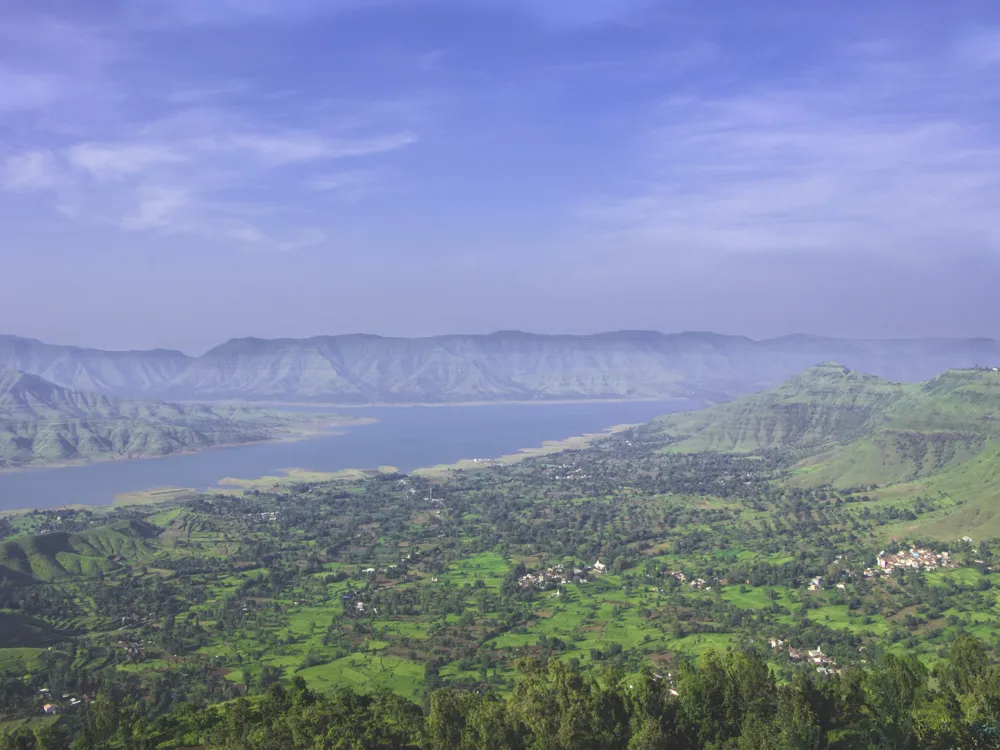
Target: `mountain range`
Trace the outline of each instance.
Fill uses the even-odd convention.
[[[178,404],[119,399],[111,396],[61,387],[36,375],[0,367],[0,469],[42,462],[98,460],[160,455],[220,445],[265,440],[311,419],[306,415],[283,414],[253,407],[229,405]]]
[[[583,336],[531,334],[513,331],[482,335],[453,335],[410,339],[358,334],[294,339],[236,338],[195,357],[171,350],[113,351],[54,345],[15,336],[0,335],[0,366],[36,375],[63,387],[113,396],[183,400],[241,400],[323,402],[351,404],[643,398],[648,399],[690,398],[718,402],[771,387],[822,361],[834,360],[852,369],[896,381],[923,381],[946,369],[1000,362],[1000,342],[992,339],[909,339],[887,340],[841,339],[799,335],[760,340],[739,336],[692,332],[672,334],[642,331],[623,331]]]

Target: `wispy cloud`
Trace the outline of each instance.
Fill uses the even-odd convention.
[[[183,233],[259,247],[289,250],[322,241],[326,231],[311,224],[324,218],[301,210],[302,195],[316,195],[310,183],[332,173],[350,173],[356,163],[386,155],[414,144],[418,139],[402,111],[365,102],[339,101],[318,108],[316,101],[284,100],[279,119],[258,104],[270,92],[232,82],[195,88],[178,83],[156,100],[111,65],[116,41],[104,46],[94,31],[40,22],[38,36],[12,40],[0,57],[0,151],[0,189],[13,193],[39,192],[51,195],[53,207],[73,221],[95,222],[133,232]],[[93,95],[93,117],[81,96]],[[359,181],[350,190],[357,199],[364,195]],[[0,39],[7,41],[11,29],[3,30]],[[72,70],[75,57],[81,70]],[[281,218],[294,212],[294,220]]]
[[[384,171],[374,170],[347,170],[334,173],[323,174],[310,181],[309,185],[314,191],[327,195],[333,196],[340,201],[354,202],[384,192],[387,188],[386,177]]]
[[[70,165],[84,171],[98,181],[106,181],[126,178],[137,174],[148,173],[161,165],[176,165],[190,160],[190,156],[178,148],[166,145],[137,143],[83,143],[72,146],[65,150],[66,159]]]
[[[47,15],[28,3],[18,4],[0,26],[0,189],[11,197],[32,192],[50,196],[53,208],[72,221],[94,223],[135,233],[189,234],[262,248],[289,250],[323,241],[331,218],[321,210],[309,211],[308,200],[318,197],[313,183],[331,174],[361,174],[392,154],[416,143],[418,119],[405,109],[386,101],[289,91],[289,78],[242,77],[242,66],[224,67],[212,76],[165,57],[163,26],[233,21],[240,16],[258,18],[337,9],[327,3],[294,0],[280,3],[267,0],[144,0],[123,11],[104,6],[75,14]],[[366,189],[358,182],[329,190],[361,199]]]
[[[835,73],[734,94],[670,99],[656,112],[659,123],[642,137],[643,179],[613,195],[603,196],[587,206],[585,215],[614,237],[648,241],[662,250],[724,250],[733,251],[898,249],[930,242],[944,248],[943,238],[1000,248],[1000,132],[982,110],[983,101],[999,93],[996,77],[980,74],[985,55],[949,54],[919,63],[897,59],[870,59],[870,51],[857,60],[843,60]]]
[[[138,205],[135,213],[122,219],[121,224],[124,229],[140,230],[169,227],[177,213],[189,203],[190,197],[186,191],[180,188],[150,187],[142,187],[137,191]]]
[[[232,132],[191,128],[194,118],[181,118],[172,122],[151,122],[141,129],[139,138],[74,143],[61,149],[28,151],[8,156],[1,184],[13,191],[50,191],[66,215],[90,217],[128,229],[191,233],[282,249],[305,246],[323,237],[317,228],[292,236],[274,235],[246,217],[274,215],[295,202],[296,184],[303,184],[301,175],[287,173],[292,166],[318,171],[311,183],[327,190],[349,190],[359,198],[363,172],[343,172],[337,185],[330,180],[329,165],[397,150],[416,142],[416,136],[406,131],[370,136],[308,131],[252,130],[245,122],[231,123]],[[266,195],[232,201],[227,195],[232,191],[245,191],[248,186],[269,185]],[[217,112],[210,120],[215,127],[226,117]]]
[[[3,173],[4,179],[2,184],[7,190],[24,191],[29,191],[50,189],[55,187],[59,184],[61,177],[56,158],[52,153],[40,150],[27,152],[11,156],[7,160]]]

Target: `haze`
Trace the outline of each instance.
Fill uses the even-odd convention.
[[[364,0],[151,0],[98,3],[13,0],[0,14],[0,330],[51,341],[114,348],[163,346],[196,353],[233,336],[298,336],[359,331],[406,336],[505,329],[576,333],[616,329],[705,330],[769,337],[797,331],[840,336],[1000,336],[994,298],[1000,278],[1000,165],[996,103],[1000,88],[1000,14],[991,2],[702,3],[629,0]]]

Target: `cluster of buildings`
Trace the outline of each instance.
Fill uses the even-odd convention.
[[[55,698],[47,687],[39,690],[39,696],[44,702],[42,706],[42,712],[47,715],[51,715],[56,714],[59,710],[67,708],[75,708],[85,701],[90,702],[88,695],[83,695],[82,698],[78,698],[68,693],[63,693],[60,699]]]
[[[591,476],[581,473],[585,470],[581,467],[577,467],[564,474],[558,474],[554,476],[554,479],[559,480],[580,480],[589,479]],[[569,467],[560,465],[558,468],[569,468]]]
[[[864,571],[864,577],[871,577],[897,569],[922,570],[931,570],[941,567],[956,567],[948,551],[937,553],[925,548],[912,547],[908,550],[902,549],[895,553],[880,552],[876,558],[876,568],[869,568]]]
[[[503,466],[503,462],[498,459],[494,458],[471,458],[471,462],[475,464],[485,464],[489,466],[494,468]]]
[[[247,514],[247,519],[251,521],[262,523],[274,523],[277,519],[277,512],[273,511],[267,512],[251,513]]]
[[[712,591],[712,586],[708,585],[706,580],[702,578],[696,578],[690,579],[685,573],[678,571],[667,571],[666,575],[672,577],[681,583],[687,583],[690,588],[694,590],[701,590]],[[650,590],[655,593],[659,593],[661,589],[655,587]],[[667,588],[662,591],[666,592]]]
[[[816,667],[817,671],[822,674],[836,674],[840,671],[836,666],[835,660],[822,652],[821,647],[804,651],[788,646],[783,640],[776,638],[771,638],[768,643],[772,649],[785,651],[792,662],[806,662]]]
[[[808,586],[808,591],[818,591],[822,589],[823,585],[823,576],[817,576],[810,579]],[[836,588],[841,591],[846,591],[846,583],[835,583]],[[849,573],[851,571],[845,571]]]
[[[387,573],[390,571],[398,569],[398,565],[393,564],[385,567],[376,568],[372,567],[362,569],[362,574],[369,575],[377,573]]]
[[[711,590],[711,586],[707,586],[707,580],[700,578],[695,578],[690,580],[686,574],[680,571],[667,571],[667,575],[671,576],[681,583],[688,583],[689,587],[696,590],[700,590],[704,589]]]
[[[362,569],[361,573],[365,575],[380,574],[388,574],[398,569],[402,566],[408,566],[413,563],[415,558],[420,556],[419,550],[415,553],[409,553],[404,558],[400,559],[398,564],[390,564],[384,567],[370,567]]]
[[[564,583],[575,582],[581,584],[588,583],[588,575],[596,575],[607,571],[607,566],[598,559],[593,566],[587,566],[586,569],[561,565],[556,565],[540,571],[527,574],[518,579],[518,585],[523,590],[535,589],[540,590],[546,590]]]
[[[131,662],[142,662],[145,657],[144,644],[144,640],[120,640],[115,644],[126,652]]]

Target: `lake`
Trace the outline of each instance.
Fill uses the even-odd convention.
[[[330,410],[340,414],[378,419],[375,424],[347,428],[343,433],[294,442],[266,443],[240,447],[214,449],[193,454],[0,474],[0,510],[54,507],[69,504],[109,504],[117,494],[169,486],[209,489],[226,477],[255,478],[295,467],[315,471],[334,471],[347,468],[372,468],[387,464],[405,471],[477,457],[494,457],[541,445],[545,442],[599,431],[618,424],[642,422],[666,413],[692,408],[696,405],[688,401],[638,402],[611,402],[414,407],[361,407]]]

